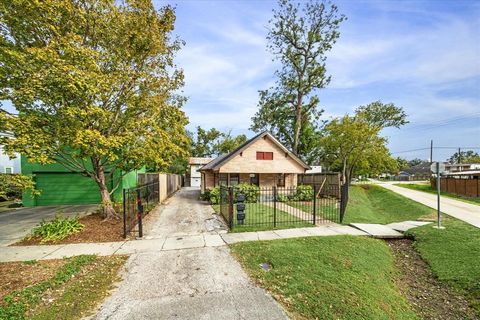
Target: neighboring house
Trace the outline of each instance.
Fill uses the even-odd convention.
[[[306,170],[305,174],[315,174],[322,173],[322,166],[309,166],[312,168],[308,170]]]
[[[445,166],[445,171],[452,173],[465,171],[480,170],[480,164],[476,163],[477,164],[452,164],[446,163]]]
[[[200,171],[198,171],[202,166],[208,163],[214,159],[215,158],[199,157],[190,157],[189,159],[190,171],[190,186],[193,187],[200,187],[201,185],[201,175]]]
[[[411,176],[427,176],[431,175],[431,171],[430,166],[431,168],[431,163],[427,161],[422,161],[422,162],[416,165],[411,167],[404,170],[404,172],[408,173]]]
[[[288,187],[297,185],[297,175],[302,174],[311,168],[296,155],[281,144],[273,135],[268,132],[262,132],[244,143],[232,152],[218,157],[200,168],[201,176],[201,188],[202,192],[219,185],[227,185],[232,186],[241,183],[247,183],[254,184],[261,187]]]
[[[10,174],[17,173],[21,173],[21,170],[20,155],[16,153],[16,157],[11,159],[10,157],[3,152],[3,147],[4,146],[0,145],[0,173],[5,173]],[[12,137],[12,135],[7,133],[2,132],[4,133],[0,133],[0,136],[5,137],[5,136],[10,137]]]
[[[73,172],[68,170],[60,164],[52,164],[44,165],[28,162],[26,158],[22,156],[21,160],[22,174],[33,174],[37,189],[41,191],[40,196],[32,197],[29,192],[24,193],[22,199],[23,205],[27,207],[53,205],[92,204],[101,204],[101,199],[98,186],[91,177],[86,177],[77,172]],[[142,170],[134,171],[128,173],[122,177],[117,189],[113,194],[113,199],[116,203],[122,201],[122,189],[134,187],[137,185],[137,173],[142,173],[146,171]],[[114,187],[114,183],[119,182],[120,171],[114,173],[114,181],[107,183],[110,190]]]

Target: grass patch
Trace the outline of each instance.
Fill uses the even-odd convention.
[[[461,291],[468,299],[479,317],[480,315],[480,230],[477,228],[456,219],[443,215],[443,220],[442,224],[447,228],[443,230],[438,230],[429,225],[412,229],[407,233],[415,238],[414,247],[428,263],[434,273],[440,280]]]
[[[234,209],[234,226],[231,232],[245,232],[258,231],[305,227],[313,227],[312,223],[307,221],[303,221],[299,218],[277,208],[276,213],[276,219],[277,223],[275,228],[273,223],[274,217],[274,208],[260,203],[246,203],[246,209],[245,207],[246,216],[244,221],[244,225],[237,225],[236,209]],[[216,213],[219,213],[219,205],[212,205]]]
[[[347,224],[352,223],[376,223],[385,224],[408,220],[415,220],[421,217],[432,215],[435,211],[428,207],[379,186],[371,185],[361,185],[359,186],[351,186],[349,190],[349,200],[343,223]]]
[[[416,319],[417,317],[397,288],[394,281],[396,273],[392,253],[383,241],[362,237],[334,236],[332,237],[318,237],[237,243],[231,246],[232,252],[255,281],[272,293],[275,298],[280,301],[293,318],[302,319]],[[264,271],[259,265],[266,262],[272,266],[271,271]]]
[[[21,289],[16,290],[5,296],[0,304],[0,319],[74,319],[81,318],[105,296],[112,283],[116,278],[117,271],[124,262],[125,257],[98,257],[90,255],[84,255],[65,259],[66,262],[59,267],[52,277]],[[31,267],[39,263],[30,263]]]
[[[436,189],[432,189],[430,184],[395,184],[393,185],[413,190],[425,192],[437,195],[437,191]],[[451,193],[445,192],[441,192],[441,196],[444,196],[458,200],[468,203],[479,205],[480,205],[480,197],[467,197]]]

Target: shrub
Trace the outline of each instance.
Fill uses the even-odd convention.
[[[64,217],[60,214],[55,216],[54,220],[48,222],[44,220],[36,227],[32,231],[32,237],[36,236],[41,238],[41,242],[55,241],[63,239],[71,234],[79,232],[84,229],[84,225],[79,222],[78,216],[69,218],[68,217]]]
[[[207,190],[200,194],[200,200],[205,201],[210,201],[210,190],[207,189]]]
[[[234,197],[236,197],[238,193],[239,194],[244,194],[245,196],[245,202],[250,203],[254,203],[258,201],[259,196],[260,192],[260,188],[254,184],[240,183],[234,187]]]
[[[309,201],[313,199],[314,193],[312,186],[308,185],[298,185],[296,189],[296,192],[294,196],[293,195],[293,200],[300,201]]]
[[[277,194],[277,201],[282,202],[287,202],[289,200],[288,196],[287,196],[283,194]]]
[[[219,204],[220,200],[220,188],[221,187],[217,186],[215,187],[209,191],[209,200],[211,204]]]

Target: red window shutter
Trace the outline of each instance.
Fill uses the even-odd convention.
[[[257,150],[256,155],[256,159],[259,160],[264,160],[264,152],[258,152]]]
[[[273,160],[273,152],[265,152],[264,157],[265,160]]]

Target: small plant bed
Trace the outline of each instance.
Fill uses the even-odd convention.
[[[395,184],[393,185],[413,190],[425,192],[433,194],[437,194],[437,190],[432,188],[430,184]],[[441,195],[444,196],[465,202],[473,204],[480,205],[480,197],[468,197],[455,194],[446,192],[441,192]]]
[[[412,240],[403,239],[389,241],[388,244],[392,250],[395,258],[395,264],[399,271],[397,282],[399,288],[417,314],[424,319],[452,320],[471,319],[475,319],[475,314],[465,297],[456,290],[443,283],[437,279],[426,262],[422,259],[420,255],[412,246]]]
[[[394,222],[398,222],[408,220],[415,220],[430,216],[435,213],[435,210],[379,186],[371,185],[359,185],[349,187],[349,199],[343,223],[345,224],[354,223],[373,223],[386,224]]]
[[[390,249],[384,241],[363,237],[341,236],[331,236],[238,243],[231,246],[232,252],[256,283],[268,290],[287,310],[291,318],[298,319],[414,319],[418,318],[401,293],[395,281],[397,271],[394,265],[394,259]]]
[[[442,215],[444,230],[439,230],[427,225],[422,227],[412,229],[406,234],[414,238],[414,247],[428,264],[437,278],[465,295],[477,314],[477,317],[480,318],[480,241],[480,230],[477,228],[456,219]]]
[[[117,220],[103,221],[103,218],[96,214],[92,214],[79,218],[68,218],[71,219],[76,219],[76,223],[74,220],[64,221],[60,221],[61,217],[48,226],[45,224],[40,227],[42,230],[33,228],[31,236],[30,234],[22,240],[12,245],[15,246],[42,245],[81,243],[106,242],[123,241],[122,233],[123,231],[123,223],[121,219]],[[43,236],[46,234],[58,234],[58,236]]]
[[[2,285],[0,308],[0,319],[78,319],[90,315],[96,306],[106,297],[114,282],[118,280],[118,272],[127,258],[123,256],[100,257],[92,256],[78,256],[61,260],[20,262],[0,264],[0,277],[7,280],[11,285],[7,287]],[[9,274],[13,268],[20,271]]]

